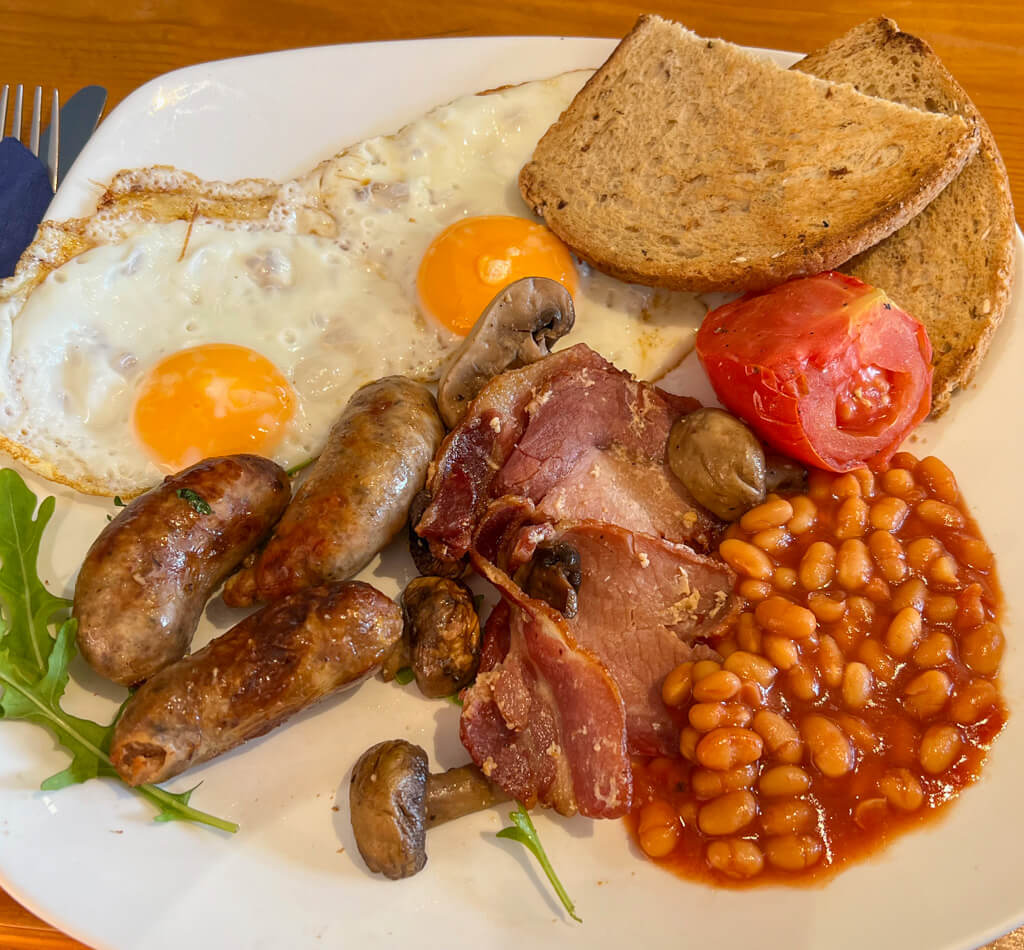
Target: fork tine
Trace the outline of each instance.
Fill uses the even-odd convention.
[[[52,98],[50,133],[48,151],[46,160],[50,176],[51,187],[56,193],[58,177],[59,144],[60,134],[60,107],[58,90],[54,88]]]
[[[21,135],[22,113],[23,87],[20,83],[15,90],[13,119],[11,136],[20,140]]]
[[[0,94],[0,140],[5,136],[6,121],[9,90],[9,85],[5,83]]]
[[[30,149],[33,155],[38,157],[39,149],[40,128],[42,115],[42,87],[37,85],[34,92],[33,105],[33,110],[30,131]]]

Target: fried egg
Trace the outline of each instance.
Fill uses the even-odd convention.
[[[586,343],[619,366],[644,379],[656,379],[676,365],[692,346],[693,334],[707,308],[695,296],[624,283],[573,260],[565,246],[532,215],[519,193],[518,175],[542,135],[568,105],[592,72],[584,70],[460,99],[432,111],[394,134],[368,140],[349,148],[305,177],[284,187],[269,216],[279,227],[333,235],[340,245],[361,255],[431,316],[462,336],[501,287],[524,275],[558,278],[568,268],[571,273],[564,281],[575,299],[576,327],[559,345]],[[457,319],[445,315],[458,308]]]
[[[133,494],[200,458],[242,450],[271,456],[288,468],[315,455],[349,395],[361,384],[394,372],[425,380],[434,379],[455,335],[430,331],[396,286],[366,268],[354,268],[335,242],[321,237],[256,230],[227,232],[214,224],[194,225],[186,246],[186,222],[145,226],[131,240],[89,249],[49,275],[31,295],[9,329],[2,411],[4,436],[51,465],[65,479],[103,493]]]
[[[25,300],[0,288],[0,434],[8,447],[46,475],[101,494],[135,494],[172,472],[207,456],[247,450],[267,455],[289,468],[318,453],[332,423],[356,387],[396,372],[426,382],[436,381],[453,351],[489,301],[508,283],[524,276],[547,276],[565,283],[576,303],[576,327],[559,345],[583,342],[642,378],[656,379],[684,357],[706,308],[696,297],[623,283],[586,267],[530,213],[519,194],[516,177],[542,135],[591,73],[578,72],[453,101],[389,135],[362,141],[273,192],[265,212],[162,221],[128,213],[93,246],[50,272]]]

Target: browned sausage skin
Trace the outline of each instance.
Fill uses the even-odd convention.
[[[73,615],[78,621],[77,644],[87,662],[99,674],[125,686],[138,683],[185,655],[207,600],[221,582],[264,539],[284,511],[291,495],[287,474],[271,460],[252,455],[235,455],[205,460],[171,477],[127,506],[101,533],[87,553],[75,586]]]
[[[424,482],[427,469],[445,433],[433,397],[424,386],[397,375],[372,382],[357,390],[329,434],[325,448],[278,525],[270,541],[253,563],[231,578],[225,586],[224,601],[231,606],[247,606],[260,601],[271,601],[302,588],[349,577],[360,571],[403,527],[413,498]]]
[[[267,732],[321,698],[372,673],[402,635],[401,608],[370,585],[352,581],[299,591],[256,612],[196,653],[161,671],[141,687],[126,705],[114,731],[109,757],[120,775],[129,785],[160,782]]]

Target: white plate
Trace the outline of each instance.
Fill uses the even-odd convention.
[[[93,946],[121,950],[219,950],[416,944],[441,947],[642,947],[667,940],[686,946],[876,948],[961,948],[989,940],[1024,920],[1019,874],[1024,827],[1020,796],[1024,779],[1024,655],[1017,598],[1024,587],[1024,521],[1020,512],[1019,473],[1024,465],[1017,415],[1024,350],[1021,293],[977,381],[939,424],[924,427],[910,449],[937,453],[952,465],[999,560],[1009,601],[1004,685],[1013,714],[982,779],[946,816],[818,887],[726,891],[677,880],[642,859],[619,823],[537,817],[542,839],[586,923],[568,923],[523,848],[493,837],[504,821],[496,812],[479,814],[431,831],[427,869],[399,884],[369,875],[356,857],[345,806],[350,767],[363,749],[382,738],[405,736],[426,746],[436,766],[448,767],[466,760],[457,738],[456,707],[373,681],[305,715],[286,728],[170,784],[180,790],[202,781],[193,804],[242,824],[235,837],[187,824],[154,824],[147,805],[111,782],[93,782],[51,794],[37,791],[39,782],[67,761],[41,728],[18,723],[0,725],[0,883],[36,913]],[[51,209],[54,217],[87,213],[105,181],[119,168],[166,162],[210,178],[293,176],[351,141],[392,129],[453,96],[602,62],[613,44],[606,40],[490,38],[335,47],[274,54],[189,68],[148,83],[113,111],[78,160]],[[66,593],[89,541],[101,528],[110,505],[57,489],[58,506],[42,555],[42,574]],[[116,694],[77,664],[68,705],[73,711],[109,718]],[[410,567],[400,557],[368,574],[392,594]],[[223,626],[229,613],[214,606],[208,614]],[[54,487],[29,479],[41,496]]]

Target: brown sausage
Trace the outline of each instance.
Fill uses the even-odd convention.
[[[368,584],[351,581],[299,591],[256,612],[196,653],[161,671],[139,688],[126,705],[114,731],[109,758],[127,784],[158,783],[277,727],[292,715],[342,687],[353,684],[374,671],[402,634],[402,617],[400,607]]]
[[[403,527],[413,498],[425,481],[426,471],[445,434],[433,396],[424,386],[397,375],[372,382],[357,390],[329,434],[326,447],[292,501],[272,537],[255,561],[230,579],[224,588],[224,602],[231,606],[247,606],[260,601],[270,601],[302,588],[351,577],[365,566]]]
[[[73,615],[78,621],[77,644],[87,662],[97,673],[122,685],[134,685],[185,655],[207,600],[221,582],[264,539],[284,511],[291,495],[288,475],[271,460],[248,454],[206,459],[171,477],[127,506],[101,533],[88,551],[76,584]]]

